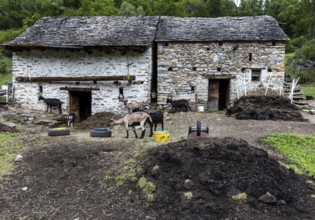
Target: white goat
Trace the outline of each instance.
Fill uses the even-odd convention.
[[[135,127],[136,126],[140,125],[142,130],[142,134],[141,134],[140,138],[144,138],[145,132],[145,124],[148,120],[149,125],[152,130],[152,120],[149,114],[145,112],[133,112],[135,113],[128,114],[121,118],[116,120],[112,119],[111,120],[109,125],[111,126],[113,125],[124,124],[125,126],[127,136],[125,137],[128,138],[129,136],[129,132],[128,130],[130,125],[132,128],[136,138],[138,138]]]
[[[124,104],[128,109],[130,114],[131,113],[135,111],[140,110],[142,107],[142,103],[136,103],[138,102],[132,103],[128,103],[128,100],[124,100]]]

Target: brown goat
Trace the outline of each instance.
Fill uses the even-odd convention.
[[[142,103],[136,103],[138,102],[132,103],[128,103],[128,100],[124,100],[124,104],[128,109],[130,114],[131,113],[135,111],[140,110],[142,107]]]
[[[140,138],[144,138],[145,132],[145,124],[148,120],[148,124],[149,122],[151,129],[152,127],[152,120],[149,114],[145,112],[133,112],[135,113],[128,114],[121,118],[116,120],[112,119],[111,118],[110,126],[113,125],[124,124],[125,126],[127,136],[125,137],[128,138],[129,136],[129,130],[128,130],[131,125],[132,128],[136,138],[138,138],[138,136],[135,130],[135,126],[140,125],[142,130],[142,134],[141,134]]]

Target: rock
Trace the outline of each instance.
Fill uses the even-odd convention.
[[[189,179],[186,179],[184,183],[184,185],[186,189],[190,189],[195,185],[193,181]]]
[[[23,156],[19,154],[19,155],[16,156],[15,161],[17,162],[21,162],[23,160]]]
[[[260,196],[258,200],[263,203],[268,204],[269,204],[273,205],[277,203],[277,201],[276,197],[271,194],[272,193],[267,192],[267,193],[261,196]]]
[[[23,191],[27,191],[28,189],[28,187],[23,187],[22,189]]]
[[[153,167],[151,171],[152,175],[155,176],[157,175],[160,169],[161,168],[157,165]]]
[[[14,123],[8,122],[0,122],[0,132],[16,132],[16,125]]]

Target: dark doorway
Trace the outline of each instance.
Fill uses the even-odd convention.
[[[208,94],[208,111],[217,111],[225,109],[227,106],[228,101],[229,99],[229,95],[230,79],[209,79]]]
[[[91,91],[80,92],[78,91],[71,91],[70,93],[69,91],[70,97],[70,112],[74,112],[76,115],[76,120],[79,122],[84,120],[91,115],[91,108],[92,98]]]

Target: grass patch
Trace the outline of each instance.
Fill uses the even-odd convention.
[[[0,178],[4,175],[5,175],[9,173],[14,169],[13,162],[15,158],[16,154],[16,151],[22,149],[22,146],[16,144],[15,139],[18,135],[17,133],[0,133]]]
[[[232,196],[232,200],[240,202],[243,202],[247,200],[247,195],[244,191],[243,193],[240,193]]]
[[[0,75],[0,86],[5,85],[6,85],[10,82],[12,82],[12,74],[10,73],[5,73],[7,74]]]
[[[313,96],[315,99],[315,87],[314,85],[312,86],[301,86],[302,91],[305,97],[306,95],[309,96]]]
[[[292,163],[288,166],[293,169],[299,173],[306,173],[312,176],[315,176],[315,136],[308,136],[289,134],[279,134],[277,135],[273,135],[264,139],[267,143],[276,149],[283,155],[289,158]]]

